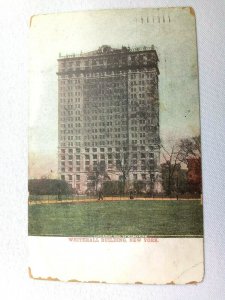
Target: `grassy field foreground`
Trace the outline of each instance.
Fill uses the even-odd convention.
[[[162,201],[158,200],[154,201],[131,200],[129,201],[114,201],[92,202],[69,204],[55,204],[29,205],[29,235],[60,236],[83,236],[106,235],[168,235],[166,236],[183,235],[199,236],[203,235],[203,213],[202,206],[198,200]]]

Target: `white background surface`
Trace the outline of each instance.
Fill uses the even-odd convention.
[[[0,248],[0,283],[1,299],[55,299],[172,299],[224,299],[225,291],[225,177],[225,34],[225,0],[212,1],[208,0],[184,1],[175,0],[135,1],[122,0],[108,1],[100,1],[20,0],[0,0],[0,7],[0,48],[1,52],[0,93],[0,135],[1,139],[0,148],[0,235],[1,239]],[[28,99],[28,29],[29,17],[35,14],[87,9],[172,6],[192,6],[196,11],[200,84],[201,114],[203,154],[204,223],[205,229],[205,278],[202,284],[185,286],[158,286],[66,283],[43,281],[36,281],[29,279],[27,268],[28,264],[27,241],[27,145]]]

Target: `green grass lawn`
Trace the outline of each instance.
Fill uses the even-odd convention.
[[[129,200],[131,201],[114,201],[92,202],[69,204],[61,204],[29,205],[29,235],[60,236],[83,236],[106,235],[154,235],[158,236],[165,235],[169,236],[178,235],[190,235],[194,236],[203,235],[203,215],[202,206],[198,200],[166,201],[154,200],[156,201]]]

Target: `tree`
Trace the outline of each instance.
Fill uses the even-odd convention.
[[[132,169],[131,160],[130,162],[129,156],[129,152],[121,148],[119,152],[113,154],[116,160],[116,168],[120,173],[121,174],[120,179],[122,182],[123,189],[123,193],[127,192],[126,191],[126,182],[130,172]]]
[[[164,172],[163,176],[164,182],[164,187],[166,179],[166,190],[169,196],[170,195],[174,186],[176,186],[176,191],[180,190],[179,189],[178,184],[179,178],[181,178],[181,172],[183,163],[187,168],[189,163],[190,159],[195,159],[200,160],[201,154],[201,150],[200,136],[192,137],[177,140],[171,138],[172,142],[168,142],[165,147],[165,145],[161,143],[161,152],[164,162],[162,165],[162,171]],[[186,183],[182,182],[183,188],[187,187]],[[177,182],[178,183],[174,184],[174,178],[177,178]],[[182,174],[182,178],[185,176]]]
[[[179,145],[180,150],[179,155],[179,157],[178,157],[181,162],[187,165],[188,163],[188,159],[193,158],[201,158],[201,145],[200,136],[194,136],[196,137],[191,137],[183,139],[180,140]]]
[[[156,180],[156,176],[155,175],[156,171],[157,167],[156,169],[157,164],[155,159],[154,157],[150,157],[147,161],[146,166],[146,170],[148,171],[150,179],[150,191],[148,191],[152,194],[154,190],[154,185]]]
[[[44,178],[40,179],[30,179],[28,182],[28,188],[30,195],[66,195],[74,193],[72,188],[66,181],[62,180],[54,179],[49,179]]]
[[[179,143],[175,142],[174,143],[174,144],[166,146],[168,147],[166,148],[162,143],[161,146],[161,152],[164,159],[164,165],[162,165],[163,168],[168,170],[167,171],[168,176],[166,190],[168,195],[171,195],[172,189],[172,184],[177,168],[180,168],[180,162],[179,158],[181,153],[181,150],[179,146]],[[165,180],[164,183],[165,185]]]
[[[91,169],[88,175],[88,182],[89,180],[91,184],[90,185],[91,190],[95,191],[96,194],[98,190],[102,190],[103,188],[103,184],[104,180],[110,180],[110,178],[107,173],[106,170],[106,168],[105,161],[101,161],[96,164],[98,165],[93,166],[92,171]]]

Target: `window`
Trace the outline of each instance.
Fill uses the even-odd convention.
[[[69,153],[73,153],[73,149],[69,149],[68,151]]]
[[[80,159],[80,155],[76,155],[76,159],[79,160]]]
[[[146,180],[146,174],[142,174],[141,177],[142,175],[142,180]]]
[[[104,148],[100,148],[100,152],[104,152]]]
[[[93,148],[93,152],[97,152],[97,148]]]
[[[69,155],[69,160],[72,160],[73,159],[73,155]]]
[[[101,154],[100,157],[100,159],[105,159],[105,155],[103,154]]]
[[[97,159],[97,155],[95,153],[93,156],[93,159]]]
[[[80,180],[80,175],[76,175],[76,180],[80,181],[78,180]]]
[[[65,175],[61,175],[61,180],[65,180]]]

